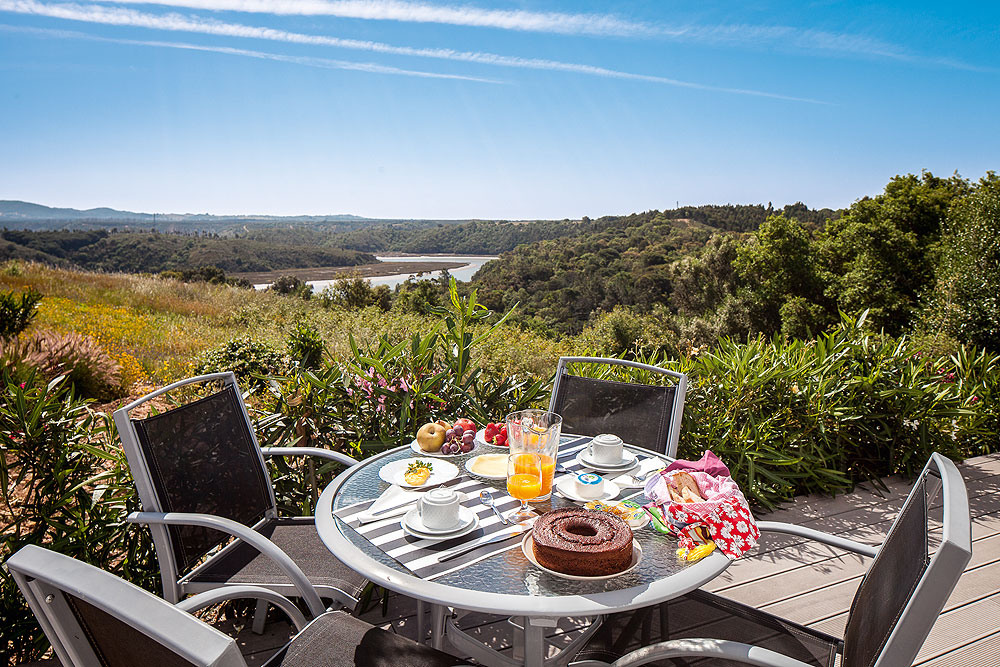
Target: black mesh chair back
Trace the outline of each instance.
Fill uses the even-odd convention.
[[[59,663],[65,667],[140,667],[144,665],[159,667],[247,667],[234,640],[149,592],[95,567],[61,554],[33,545],[24,547],[8,559],[5,565],[51,643]]]
[[[906,501],[856,592],[845,631],[842,667],[871,667],[875,665],[911,664],[971,557],[971,526],[966,489],[960,474],[952,462],[938,454],[933,454]],[[940,536],[935,549],[931,543],[932,527],[939,512],[941,517]]]
[[[252,527],[275,508],[270,483],[235,386],[227,386],[222,391],[166,412],[140,420],[131,420],[158,500],[160,511],[201,513],[221,516]],[[169,526],[174,555],[180,571],[187,570],[227,538],[222,532],[194,526]]]
[[[563,432],[593,436],[604,433],[611,433],[620,437],[627,443],[662,453],[666,451],[674,405],[676,388],[672,386],[650,386],[564,374],[560,379],[550,410],[563,417]]]
[[[72,595],[64,594],[65,599],[102,667],[135,667],[141,665],[155,665],[159,667],[197,667],[196,665],[118,618]]]

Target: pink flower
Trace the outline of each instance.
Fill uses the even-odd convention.
[[[971,403],[975,403],[979,401],[979,397],[977,396],[972,396],[970,400]]]
[[[19,384],[19,388],[22,389],[24,389],[26,385],[27,384],[23,382]]]

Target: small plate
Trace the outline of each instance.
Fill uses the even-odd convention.
[[[427,452],[421,449],[416,440],[413,440],[410,445],[411,450],[417,454],[424,457],[442,458],[446,459],[459,456],[461,454],[444,454],[439,451],[435,452]]]
[[[528,532],[522,540],[522,551],[527,559],[534,565],[540,569],[555,576],[566,579],[584,581],[597,581],[611,579],[628,573],[632,571],[638,566],[641,561],[642,555],[642,549],[637,540],[633,539],[633,548],[632,561],[628,568],[620,572],[608,575],[593,576],[571,575],[551,570],[540,565],[535,558],[533,551],[532,533]]]
[[[621,463],[615,464],[602,464],[594,462],[586,455],[587,453],[585,449],[579,452],[576,457],[576,462],[585,467],[602,472],[612,472],[623,473],[635,467],[638,461],[637,456],[629,452],[627,457]]]
[[[505,470],[504,474],[498,475],[489,475],[473,470],[473,466],[476,461],[483,456],[492,456],[507,457],[503,454],[485,454],[468,459],[465,464],[465,467],[468,472],[473,475],[484,479],[495,480],[506,480],[506,470]],[[504,467],[506,469],[506,463]]]
[[[589,502],[593,500],[602,501],[616,499],[621,492],[620,486],[613,481],[605,479],[603,484],[604,490],[603,494],[596,498],[584,498],[577,493],[573,481],[577,475],[564,475],[555,481],[555,489],[562,495],[571,500],[581,502]]]
[[[495,444],[486,442],[485,437],[485,428],[477,431],[474,442],[478,445],[491,447],[497,450],[507,450],[509,449],[508,445],[495,445]]]
[[[378,475],[384,481],[405,488],[427,488],[444,483],[458,476],[460,470],[453,464],[442,459],[412,458],[392,462],[380,467]],[[409,464],[416,461],[422,461],[431,465],[431,475],[425,484],[417,486],[410,485],[404,481],[403,476]]]
[[[459,508],[459,526],[445,530],[427,528],[420,518],[416,507],[411,508],[404,516],[400,522],[406,532],[418,537],[450,538],[461,534],[465,534],[473,524],[478,525],[478,515],[470,509],[463,506]]]

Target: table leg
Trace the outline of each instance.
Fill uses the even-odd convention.
[[[534,624],[532,619],[525,619],[524,630],[524,661],[525,667],[544,667],[546,654],[545,627],[543,626]]]
[[[431,617],[432,621],[431,634],[431,642],[434,649],[442,650],[444,645],[445,620],[445,616],[447,608],[441,605],[431,604]]]
[[[416,609],[416,623],[417,641],[422,644],[426,642],[426,628],[425,617],[426,611],[425,602],[422,600],[417,600]]]

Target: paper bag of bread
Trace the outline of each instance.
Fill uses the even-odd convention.
[[[757,544],[760,534],[745,498],[731,477],[716,477],[703,472],[675,470],[654,475],[646,482],[645,495],[650,502],[658,507],[663,516],[676,530],[681,548],[693,549],[712,540],[720,550],[732,559],[737,558]]]

